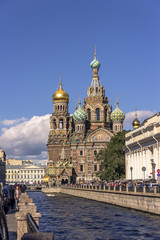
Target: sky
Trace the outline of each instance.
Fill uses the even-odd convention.
[[[60,72],[62,77],[63,89],[70,95],[69,106],[69,112],[73,113],[80,93],[82,103],[87,94],[87,87],[91,85],[92,73],[90,63],[94,57],[94,49],[96,44],[97,58],[101,64],[99,74],[101,83],[105,88],[106,95],[113,104],[113,110],[116,106],[116,94],[118,94],[120,109],[124,111],[126,118],[124,124],[124,129],[131,129],[131,124],[134,118],[135,106],[138,110],[138,117],[141,121],[155,113],[159,112],[160,67],[160,33],[159,29],[160,21],[160,0],[136,0],[132,1],[126,0],[86,0],[77,1],[73,0],[13,0],[0,0],[0,77],[1,89],[0,94],[1,98],[0,105],[1,112],[0,117],[0,146],[10,158],[47,160],[47,150],[46,146],[49,129],[49,118],[53,111],[52,95],[58,88]]]

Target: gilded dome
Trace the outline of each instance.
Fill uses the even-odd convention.
[[[62,84],[60,81],[60,86],[58,90],[53,94],[52,98],[53,102],[60,101],[68,102],[69,101],[69,97],[68,93],[65,92],[62,88]]]
[[[73,115],[73,119],[76,121],[85,121],[87,117],[87,115],[83,109],[82,109],[80,104],[79,103],[79,108],[75,111]]]
[[[117,105],[117,106],[115,110],[111,113],[111,120],[114,121],[123,121],[125,119],[125,115],[124,112],[119,109],[118,104]]]
[[[140,122],[136,117],[132,123],[133,128],[135,129],[135,128],[139,127],[140,123]]]

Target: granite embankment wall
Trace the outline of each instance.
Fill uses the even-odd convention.
[[[68,188],[63,187],[60,191],[62,193],[84,198],[98,201],[106,203],[134,209],[155,214],[159,214],[160,216],[160,196],[157,195],[153,193],[154,194],[145,194],[141,193],[137,194],[131,193],[114,192],[100,191],[101,190],[95,191],[97,190],[79,189]]]

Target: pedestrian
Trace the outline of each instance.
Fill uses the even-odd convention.
[[[10,188],[10,201],[11,209],[13,209],[15,200],[14,197],[14,187],[12,185]]]
[[[16,209],[18,209],[18,205],[19,199],[21,192],[19,186],[16,186],[14,194],[15,203],[16,205]]]

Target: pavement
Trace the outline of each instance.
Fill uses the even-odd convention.
[[[17,240],[17,221],[15,217],[15,213],[18,211],[16,209],[12,209],[10,208],[6,216],[7,222],[8,232],[9,236],[9,240]]]

